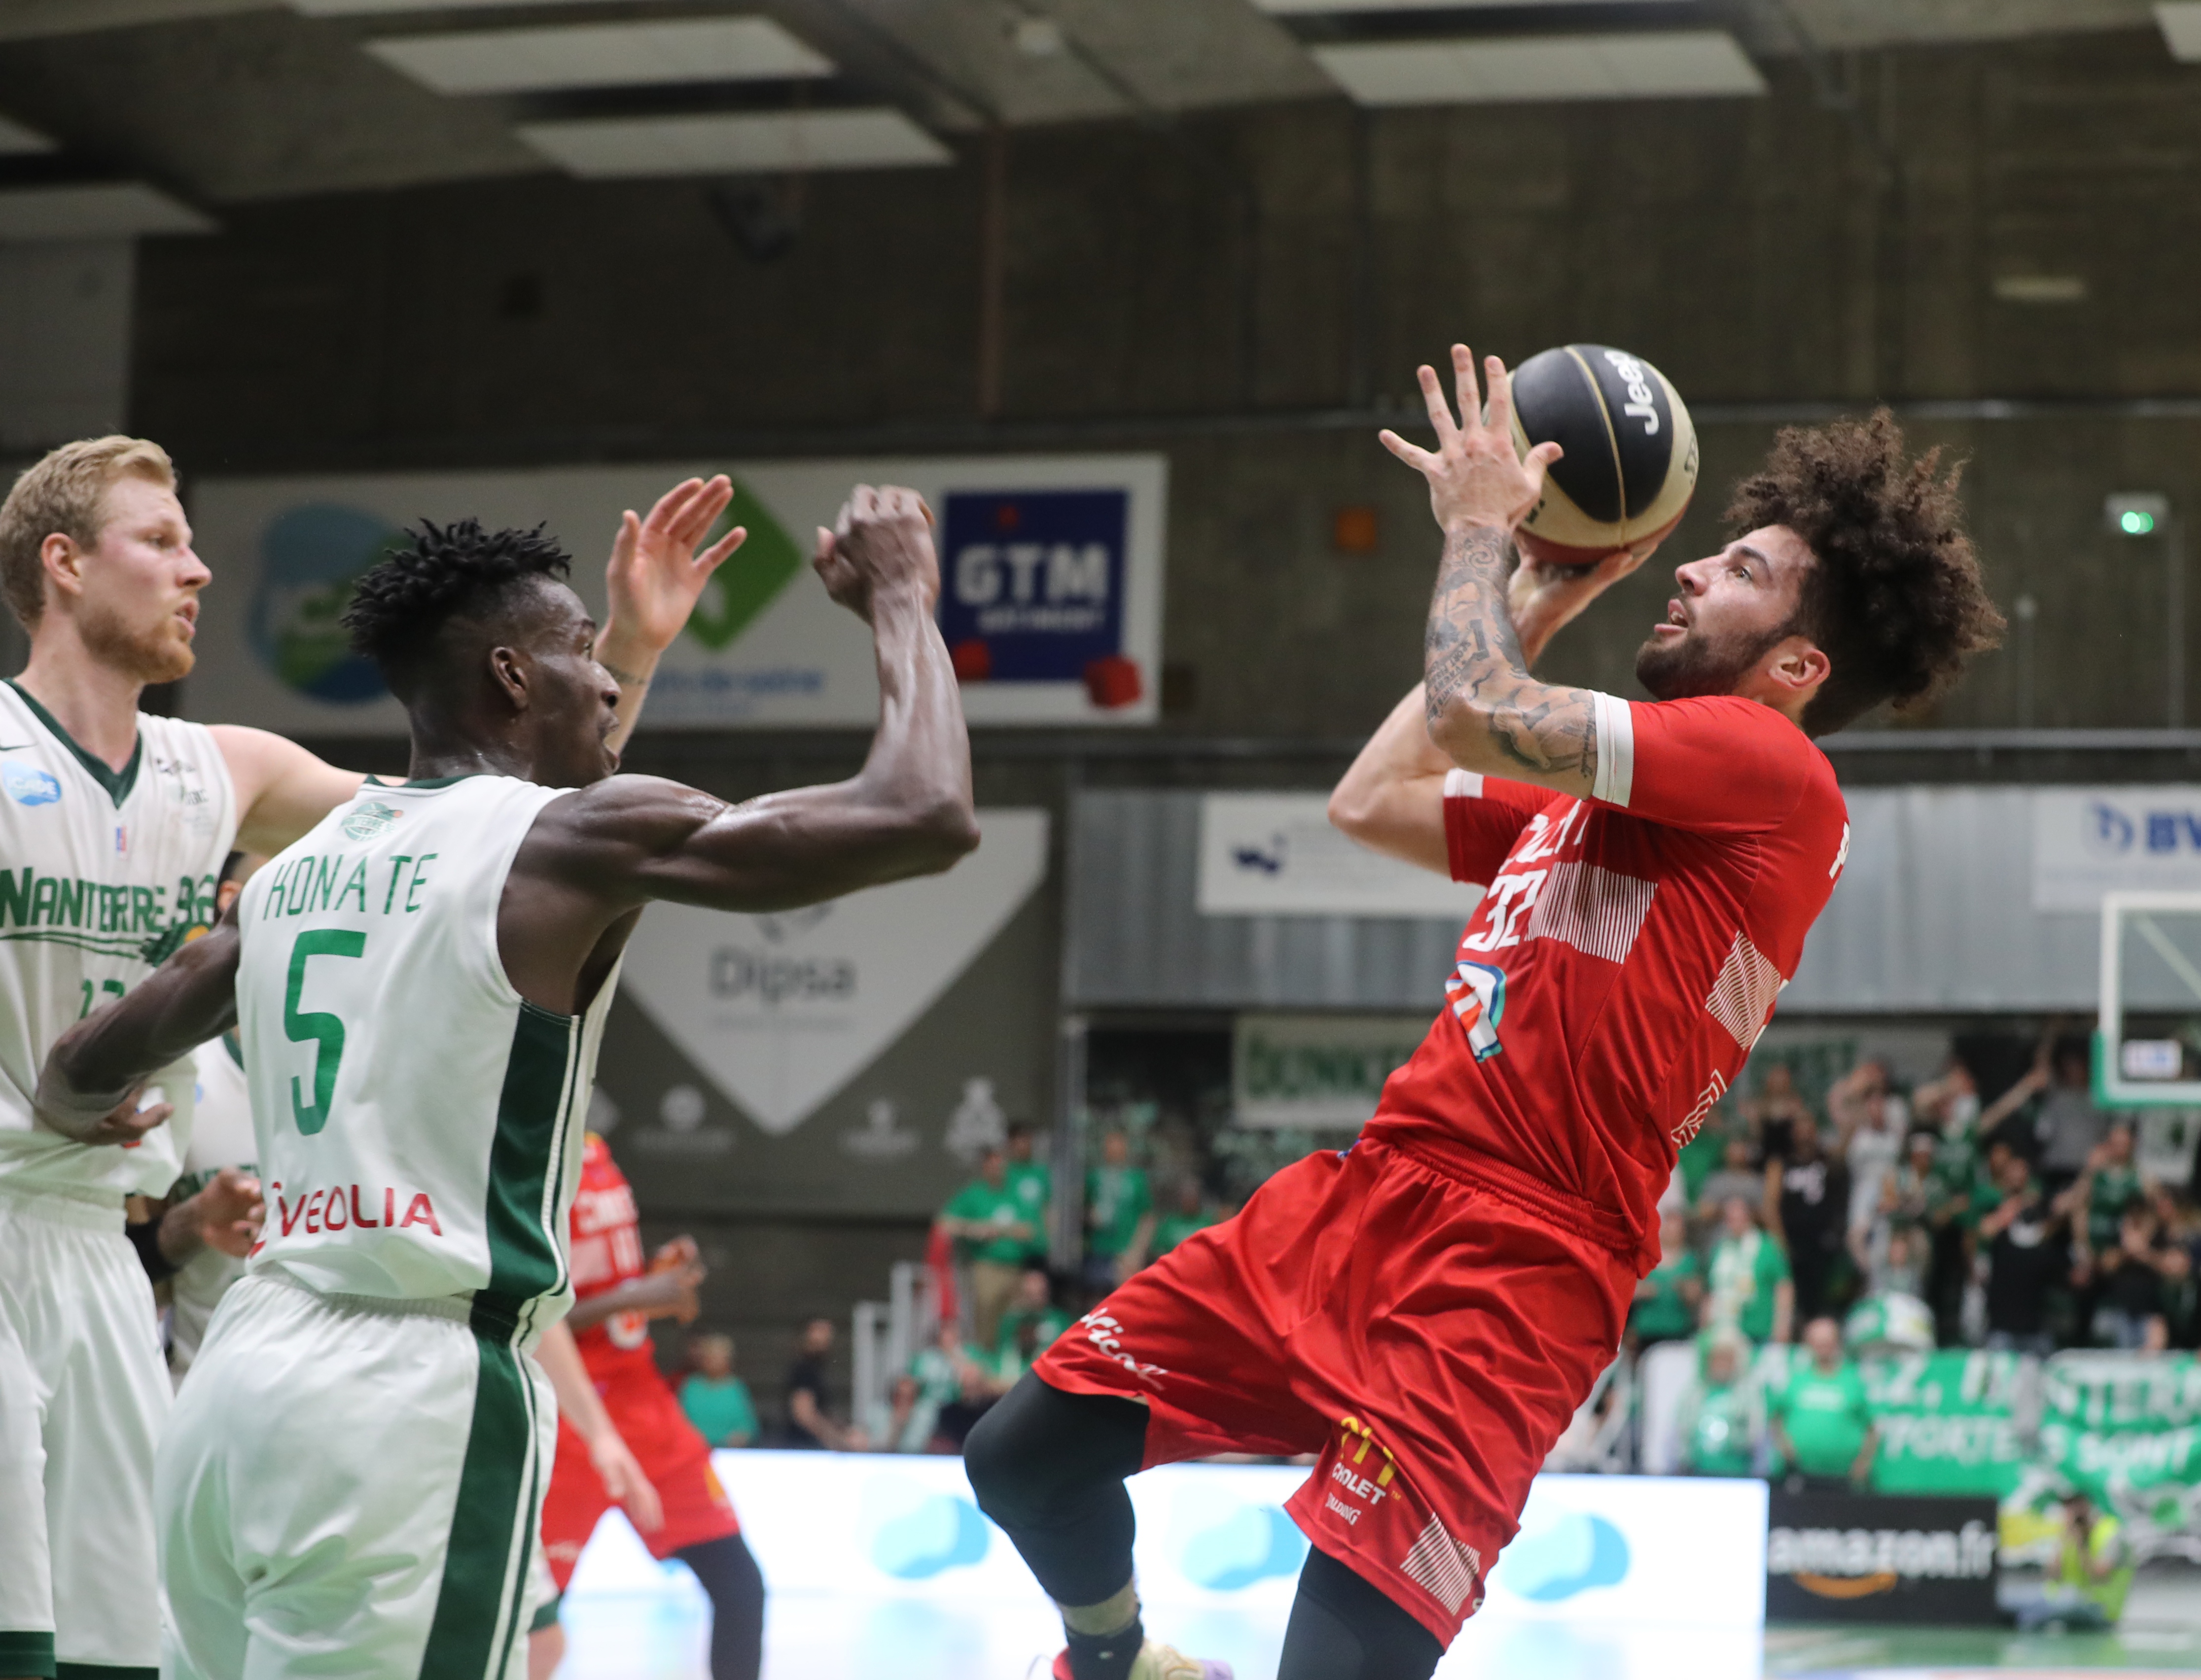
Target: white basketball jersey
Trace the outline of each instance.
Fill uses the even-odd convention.
[[[581,1016],[551,1013],[523,1000],[507,978],[496,937],[499,908],[511,862],[540,811],[564,791],[510,778],[482,776],[389,786],[373,781],[255,875],[244,892],[237,1002],[268,1215],[249,1270],[274,1267],[318,1291],[400,1299],[474,1295],[477,1318],[506,1316],[526,1336],[562,1314],[571,1298],[566,1255],[568,1209],[576,1187],[597,1047],[617,973]]]
[[[195,1194],[226,1167],[256,1176],[255,1144],[247,1082],[233,1034],[202,1044],[195,1053],[194,1123],[182,1173],[171,1194],[179,1200]],[[171,1283],[172,1316],[169,1364],[172,1373],[179,1379],[194,1360],[213,1314],[223,1294],[244,1271],[244,1261],[212,1247],[199,1249],[175,1273]]]
[[[0,683],[0,1180],[15,1188],[100,1197],[164,1194],[179,1173],[191,1128],[192,1074],[188,1058],[148,1082],[176,1107],[173,1118],[133,1148],[82,1145],[35,1121],[32,1099],[44,1059],[60,1034],[92,1009],[133,987],[185,940],[201,935],[215,919],[215,888],[238,823],[233,791],[221,753],[204,726],[139,713],[138,752],[121,774],[79,748],[41,705],[11,682]]]

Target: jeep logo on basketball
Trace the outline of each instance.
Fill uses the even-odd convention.
[[[1605,352],[1605,359],[1626,385],[1629,400],[1623,411],[1628,416],[1642,419],[1645,436],[1657,436],[1661,428],[1648,373],[1642,362],[1623,352],[1609,349]]]

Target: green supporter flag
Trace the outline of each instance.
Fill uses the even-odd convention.
[[[2112,1512],[2124,1523],[2127,1542],[2145,1555],[2170,1539],[2201,1532],[2201,1361],[2191,1353],[2142,1356],[2076,1351],[2055,1356],[2045,1365],[2037,1464],[2060,1482],[2087,1494],[2099,1509]]]
[[[2019,1355],[1956,1349],[1869,1361],[1864,1367],[1868,1399],[1880,1439],[1871,1486],[1887,1494],[2005,1496],[2017,1486],[2028,1461],[2016,1412],[2023,1361]]]

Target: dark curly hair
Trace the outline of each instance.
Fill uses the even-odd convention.
[[[1969,657],[1999,646],[2006,623],[1986,592],[1977,553],[1963,527],[1957,465],[1942,472],[1939,448],[1907,460],[1901,428],[1884,407],[1865,420],[1782,430],[1764,468],[1738,486],[1726,516],[1737,533],[1774,524],[1792,529],[1811,548],[1817,560],[1805,577],[1791,632],[1809,635],[1828,657],[1832,671],[1804,713],[1803,726],[1814,737],[1841,728],[1886,699],[1905,706],[1931,697],[1955,677]]]
[[[538,526],[531,530],[506,529],[487,532],[472,518],[441,527],[425,518],[359,579],[342,622],[355,651],[373,660],[401,698],[413,688],[439,630],[455,617],[480,617],[495,609],[514,585],[539,577],[562,580],[570,571],[571,557]]]

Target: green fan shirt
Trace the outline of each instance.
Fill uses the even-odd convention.
[[[1001,1228],[1002,1235],[988,1239],[959,1238],[959,1248],[965,1258],[1012,1267],[1022,1264],[1029,1241],[1011,1228],[1018,1223],[1031,1223],[1007,1181],[999,1190],[981,1179],[971,1181],[948,1203],[943,1211],[947,1216]]]
[[[1752,1398],[1748,1384],[1739,1380],[1723,1386],[1704,1384],[1689,1396],[1690,1409],[1686,1433],[1687,1460],[1692,1469],[1699,1474],[1746,1478],[1753,1472],[1753,1444],[1752,1439]]]
[[[1807,1476],[1846,1477],[1862,1449],[1872,1420],[1863,1378],[1855,1364],[1846,1361],[1832,1373],[1822,1373],[1809,1360],[1799,1361],[1784,1388],[1774,1397],[1773,1407],[1794,1449],[1795,1467]]]
[[[1697,1312],[1684,1297],[1681,1287],[1685,1280],[1701,1277],[1702,1266],[1693,1250],[1684,1249],[1676,1255],[1665,1256],[1645,1278],[1653,1292],[1634,1302],[1630,1320],[1639,1338],[1645,1342],[1676,1339],[1693,1335],[1697,1328]]]
[[[686,1379],[678,1394],[680,1407],[689,1420],[713,1448],[727,1443],[731,1436],[744,1433],[754,1442],[760,1425],[747,1384],[738,1377],[714,1380],[697,1373]]]
[[[1024,1246],[1024,1260],[1044,1261],[1048,1250],[1046,1217],[1051,1194],[1051,1172],[1047,1165],[1036,1162],[1008,1163],[1006,1170],[1005,1188],[1016,1201],[1019,1217],[1031,1228],[1032,1235]]]
[[[1088,1171],[1087,1206],[1098,1217],[1087,1244],[1092,1254],[1115,1257],[1129,1248],[1140,1222],[1153,1206],[1147,1173],[1136,1167],[1112,1168],[1103,1166]]]

